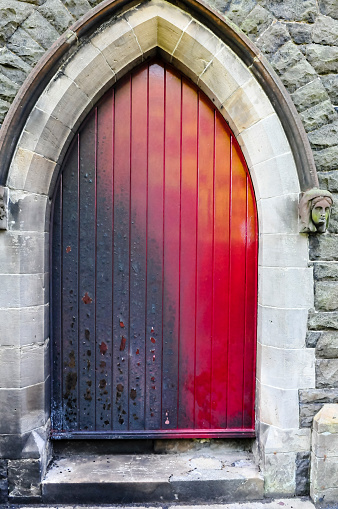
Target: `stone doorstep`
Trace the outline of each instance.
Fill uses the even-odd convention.
[[[228,503],[264,499],[264,485],[263,478],[255,465],[251,454],[244,452],[233,452],[215,451],[207,453],[202,451],[191,451],[180,455],[171,454],[167,455],[146,454],[134,455],[93,455],[86,457],[80,455],[64,457],[54,461],[42,483],[42,503],[83,503],[88,504],[121,503],[125,504],[136,503],[163,503],[167,502],[186,503]]]

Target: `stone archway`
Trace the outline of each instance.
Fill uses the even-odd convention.
[[[27,340],[37,345],[35,363],[41,368],[27,377],[22,363],[22,385],[17,395],[20,406],[20,423],[12,434],[28,437],[33,430],[44,428],[48,422],[48,407],[42,398],[48,386],[49,370],[42,358],[49,347],[44,327],[48,322],[48,256],[41,256],[48,247],[49,202],[63,157],[81,120],[107,89],[134,66],[157,52],[194,81],[215,104],[232,128],[245,155],[254,185],[258,207],[260,232],[257,391],[257,441],[268,492],[293,494],[295,486],[295,462],[297,453],[309,449],[310,430],[299,430],[298,389],[314,387],[314,353],[304,348],[308,308],[312,305],[312,274],[307,265],[307,238],[298,234],[298,196],[301,188],[316,184],[314,168],[303,133],[296,121],[292,124],[284,106],[270,100],[258,82],[256,69],[252,65],[253,49],[245,39],[233,32],[233,40],[221,37],[222,28],[214,28],[209,19],[216,17],[201,4],[197,13],[195,4],[192,14],[161,0],[153,0],[119,12],[99,28],[82,38],[79,45],[74,44],[75,32],[69,32],[68,40],[73,50],[65,62],[58,60],[57,70],[41,92],[35,105],[29,109],[25,126],[21,129],[13,158],[8,144],[6,156],[10,162],[7,184],[10,190],[10,229],[0,239],[13,249],[17,241],[29,243],[29,251],[22,249],[17,252],[15,262],[2,287],[2,297],[21,320],[28,320],[29,313],[34,313],[37,328],[26,333]],[[232,50],[237,46],[250,53],[249,65]],[[299,132],[298,138],[290,143],[281,122],[286,126],[285,116],[290,126],[289,139],[293,139],[292,130]],[[34,393],[34,409],[23,404]],[[107,1],[96,12],[107,10],[112,3]],[[275,95],[282,97],[285,92],[281,84]],[[7,123],[7,134],[13,121],[14,113]],[[204,17],[213,31],[200,21]],[[89,15],[86,22],[96,19]]]

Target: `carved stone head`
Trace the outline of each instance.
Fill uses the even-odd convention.
[[[328,227],[331,209],[333,202],[332,194],[329,191],[317,189],[312,189],[305,192],[300,201],[299,208],[299,212],[301,220],[301,232],[324,233]]]

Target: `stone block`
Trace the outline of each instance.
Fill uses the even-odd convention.
[[[225,117],[229,119],[230,126],[236,135],[240,133],[254,124],[274,113],[274,109],[261,88],[254,79],[251,79],[233,93],[223,104],[226,113]]]
[[[295,163],[292,154],[289,152],[278,156],[273,159],[262,162],[250,167],[250,172],[253,180],[257,201],[261,198],[269,198],[277,196],[287,195],[300,192],[299,183]]]
[[[8,501],[8,478],[7,474],[8,466],[8,461],[6,460],[0,460],[0,504],[6,504]]]
[[[64,0],[63,3],[67,9],[72,15],[75,19],[78,19],[87,12],[91,9],[91,7],[90,3],[86,0]]]
[[[300,116],[305,129],[308,132],[313,131],[325,125],[333,122],[337,117],[337,113],[332,105],[330,99],[321,103],[317,104],[306,110],[301,113]]]
[[[12,81],[0,72],[0,97],[2,101],[3,102],[7,102],[11,103],[15,97],[20,87],[21,86]]]
[[[290,148],[284,132],[277,115],[273,114],[255,124],[249,128],[244,130],[238,137],[238,141],[244,153],[247,162],[250,167],[276,157],[290,152]],[[269,136],[271,132],[275,133],[273,137]]]
[[[238,1],[225,4],[223,0],[219,0],[217,1],[213,1],[211,5],[215,5],[217,9],[226,14],[229,19],[238,26],[242,23],[245,18],[251,11],[256,5],[256,0],[236,0]]]
[[[307,348],[315,348],[320,337],[322,333],[320,332],[308,331],[306,334],[305,343]]]
[[[10,103],[9,102],[4,100],[0,98],[0,122],[4,122],[3,121],[9,109],[10,105]]]
[[[313,429],[319,434],[326,434],[328,433],[338,435],[338,404],[326,404],[323,408],[317,415],[315,420]],[[338,457],[338,450],[337,455]]]
[[[338,166],[338,146],[332,146],[322,150],[317,150],[313,152],[315,162],[316,166],[319,171],[323,171],[336,170]]]
[[[74,22],[75,20],[73,17],[60,0],[48,0],[38,8],[38,12],[54,26],[54,27],[60,34],[67,30]]]
[[[35,499],[39,500],[41,496],[41,468],[39,460],[29,459],[22,459],[18,460],[9,460],[8,465],[9,502],[21,502],[30,499]]]
[[[15,31],[18,27],[27,17],[34,10],[34,6],[32,4],[15,0],[0,0],[0,28],[1,40],[6,41]]]
[[[323,149],[337,144],[338,136],[338,120],[337,120],[329,124],[323,126],[309,133],[308,132],[308,136],[311,146],[317,150]]]
[[[338,279],[338,263],[334,262],[316,262],[313,264],[314,270],[314,279],[318,281],[321,280],[327,280],[329,281]]]
[[[321,16],[320,14],[317,18],[313,28],[313,42],[316,43],[326,45],[338,45],[338,21],[335,20],[328,16]]]
[[[312,31],[313,27],[314,26],[301,23],[294,22],[290,23],[287,23],[287,27],[293,41],[297,44],[308,44],[312,42]]]
[[[338,332],[328,331],[323,331],[317,343],[316,348],[316,356],[319,358],[338,358]]]
[[[328,234],[323,236],[313,235],[309,235],[310,258],[311,260],[334,261],[338,260],[338,236],[334,234]]]
[[[142,51],[131,27],[126,20],[122,19],[108,27],[103,31],[95,34],[91,40],[91,44],[101,52],[110,67],[110,71],[117,75],[120,71],[127,72],[129,64],[142,58]],[[82,75],[85,71],[85,65],[88,61],[87,52],[87,46],[83,48],[83,61],[82,65],[77,63],[78,60],[73,64],[84,68]],[[81,77],[75,67],[71,74],[77,74],[81,82]],[[91,75],[87,74],[87,79],[90,83]],[[107,75],[101,78],[109,78],[109,71],[107,71]],[[107,81],[103,79],[103,84]],[[71,78],[73,76],[68,74]]]
[[[272,425],[279,428],[299,428],[299,412],[298,389],[284,389],[267,386],[258,382],[257,384],[257,388],[260,393],[260,405],[258,405],[258,419],[262,422]]]
[[[16,189],[21,189],[40,194],[47,194],[49,193],[54,174],[58,168],[55,162],[33,152],[32,151],[19,148],[15,155],[11,165],[8,177],[8,185]]]
[[[265,5],[274,15],[276,17],[280,19],[296,21],[303,21],[313,23],[316,18],[317,14],[317,4],[316,0],[306,0],[301,2],[301,3],[296,0],[285,0],[282,2],[277,2],[274,0],[266,0]]]
[[[20,459],[40,459],[45,465],[50,459],[50,446],[48,441],[50,433],[50,421],[48,421],[43,426],[33,429],[35,430],[23,433],[13,434],[6,434],[4,433],[0,434],[0,458],[13,459],[15,460]]]
[[[74,127],[75,123],[78,123],[78,119],[82,117],[92,105],[91,101],[85,93],[69,78],[65,74],[60,74],[49,84],[37,102],[36,106],[37,108],[54,117],[71,129]]]
[[[321,75],[321,80],[329,96],[332,103],[337,105],[338,103],[338,74],[330,74],[322,76]]]
[[[259,266],[270,267],[307,267],[308,263],[308,243],[306,237],[298,234],[260,234]]]
[[[265,454],[263,472],[265,484],[265,496],[294,496],[296,487],[296,458],[297,456],[295,452],[287,453]]]
[[[223,47],[214,57],[212,62],[200,76],[198,84],[202,89],[211,99],[215,99],[215,104],[219,107],[240,87],[252,78],[251,74],[238,57],[227,47]]]
[[[8,220],[9,224],[10,231],[42,232],[50,230],[49,229],[50,202],[47,196],[21,191],[11,190],[9,200],[9,216]]]
[[[34,344],[21,347],[2,347],[0,350],[0,369],[2,374],[0,382],[0,388],[14,388],[25,387],[43,382],[49,374],[48,369],[48,365],[45,367],[46,357],[46,352],[49,352],[48,340],[46,344]]]
[[[338,387],[338,359],[318,359],[316,362],[316,388],[327,388]]]
[[[44,272],[45,264],[45,254],[44,250],[45,240],[45,233],[8,231],[0,236],[0,269],[3,274],[36,274]]]
[[[307,268],[282,268],[260,267],[259,272],[259,289],[260,287],[259,303],[265,306],[269,306],[281,308],[310,308],[313,304],[313,287],[312,270]]]
[[[330,16],[335,19],[338,19],[337,4],[336,0],[319,0],[318,4],[320,12],[325,15]]]
[[[313,349],[294,349],[290,350],[268,346],[263,346],[258,342],[257,349],[257,376],[264,385],[268,385],[277,388],[289,389],[308,388],[315,387],[315,357]]]
[[[6,77],[10,80],[20,86],[23,83],[31,69],[31,66],[21,58],[11,51],[5,46],[0,47],[0,72]]]
[[[46,286],[47,281],[46,280],[44,274],[10,274],[10,275],[1,275],[0,300],[0,308],[17,308],[24,307],[39,306],[47,303],[48,299],[48,286]]]
[[[49,49],[50,46],[56,41],[59,36],[59,34],[55,28],[37,11],[34,11],[26,18],[21,26],[37,43],[45,49]]]
[[[338,47],[334,46],[329,46],[317,44],[310,44],[305,47],[305,56],[309,62],[319,74],[324,74],[333,73],[337,72],[338,60]]]
[[[329,432],[319,433],[315,430],[312,430],[312,450],[315,456],[322,459],[326,458],[331,457],[335,458],[337,462],[338,440],[338,434]],[[324,409],[325,407],[321,407]]]
[[[46,51],[41,47],[26,31],[21,28],[18,28],[7,42],[7,47],[21,58],[30,65],[34,66]]]
[[[277,22],[272,24],[261,34],[256,42],[256,44],[262,52],[268,55],[274,54],[277,50],[290,40],[290,36],[283,23]]]
[[[259,5],[256,5],[250,12],[243,21],[240,26],[241,30],[252,39],[254,40],[268,28],[272,23],[274,19],[270,12]]]
[[[49,330],[49,305],[21,308],[6,308],[0,309],[0,346],[21,346],[28,345],[32,343],[42,343],[48,338]]]
[[[316,310],[321,311],[334,311],[338,310],[338,281],[317,281],[315,285],[315,306]]]
[[[311,444],[311,429],[282,429],[260,422],[258,429],[260,444],[265,454],[287,453],[292,452],[305,452],[309,451]]]
[[[298,111],[301,112],[318,104],[320,104],[328,100],[328,94],[320,78],[318,78],[298,89],[291,95],[293,103],[294,103]]]
[[[301,61],[304,61],[305,59],[301,51],[292,41],[288,41],[287,43],[280,47],[277,51],[273,52],[269,59],[271,64],[279,76],[283,74],[291,67],[292,67]]]
[[[281,348],[300,348],[304,347],[304,342],[307,326],[307,319],[308,313],[307,309],[283,309],[267,306],[258,305],[258,341],[263,344]]]
[[[43,155],[47,159],[57,162],[61,152],[62,148],[66,143],[71,133],[70,129],[59,121],[36,107],[34,107],[28,119],[24,130],[21,137],[20,146],[23,149]]]
[[[299,88],[314,80],[317,76],[316,72],[310,63],[304,59],[302,59],[296,64],[292,67],[288,68],[288,70],[281,75],[281,79],[283,83],[287,89],[290,93],[294,92]]]
[[[295,492],[296,496],[308,496],[310,489],[310,452],[298,452],[296,458],[296,488]]]
[[[318,411],[322,408],[323,404],[324,403],[313,403],[309,404],[304,404],[300,405],[300,410],[299,408],[300,416],[300,427],[303,428],[311,428],[312,426],[314,416],[316,415]]]
[[[331,191],[332,192],[337,193],[338,191],[338,172],[337,170],[335,171],[317,172],[320,188],[323,188]]]
[[[300,411],[300,423],[302,427],[306,427],[310,428],[312,425],[314,416],[319,412],[325,403],[338,403],[338,389],[331,388],[327,389],[305,389],[299,391]]]
[[[311,330],[334,329],[338,329],[338,312],[311,312],[309,315],[309,319],[308,323],[310,331]]]

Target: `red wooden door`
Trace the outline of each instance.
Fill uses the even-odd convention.
[[[107,93],[80,128],[66,158],[54,201],[52,258],[53,376],[53,436],[133,437],[167,436],[193,437],[253,435],[254,418],[257,251],[257,225],[255,199],[248,171],[239,147],[224,119],[201,91],[173,69],[160,62],[154,62],[136,70]]]

